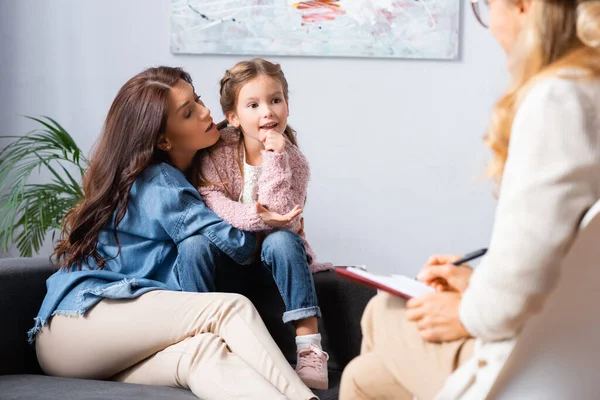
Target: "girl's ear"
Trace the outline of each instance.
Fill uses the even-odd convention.
[[[231,125],[236,128],[239,128],[240,124],[239,120],[235,112],[231,111],[230,111],[225,114],[226,118],[230,124]]]
[[[167,139],[165,135],[160,135],[157,143],[157,147],[161,150],[166,152],[170,151],[172,146],[171,145],[170,141]]]

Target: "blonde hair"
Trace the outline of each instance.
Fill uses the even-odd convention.
[[[488,131],[484,139],[487,146],[492,150],[493,156],[486,174],[500,184],[505,165],[508,155],[508,150],[513,120],[521,102],[533,84],[543,78],[555,75],[560,68],[577,68],[586,71],[581,77],[588,79],[600,76],[600,0],[532,0],[531,8],[525,25],[510,56],[510,67],[512,78],[509,88],[496,104]],[[503,0],[516,2],[524,0]]]
[[[254,58],[254,59],[237,63],[230,69],[226,71],[220,82],[220,102],[222,110],[225,116],[230,112],[234,112],[236,108],[239,94],[243,86],[250,81],[260,76],[268,76],[281,84],[286,103],[289,103],[289,93],[288,84],[286,79],[279,64],[273,63],[261,58]],[[284,129],[284,134],[289,140],[293,144],[297,146],[296,133],[289,125]],[[223,121],[218,127],[226,127],[226,121]]]

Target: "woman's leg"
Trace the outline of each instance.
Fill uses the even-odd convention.
[[[342,387],[340,393],[340,399],[367,400],[413,400],[413,396],[403,387],[398,382],[377,356],[373,353],[361,353],[361,355],[352,360],[345,368],[343,374]]]
[[[369,398],[364,394],[381,393],[376,398],[388,398],[411,399],[414,394],[419,400],[432,399],[441,388],[447,377],[473,355],[474,338],[444,343],[432,343],[421,340],[416,324],[407,321],[405,315],[405,300],[382,292],[370,301],[363,316],[362,323],[363,341],[360,355],[349,364],[343,373],[340,394],[340,399],[344,400]],[[373,375],[381,376],[373,379]],[[370,371],[378,371],[376,374]]]
[[[103,300],[84,316],[79,317],[55,316],[37,337],[36,345],[40,364],[45,372],[52,375],[98,379],[107,379],[114,376],[121,381],[148,384],[157,384],[189,388],[199,397],[207,399],[266,398],[310,399],[314,396],[293,371],[268,333],[254,306],[244,296],[218,293],[193,293],[162,291],[153,291],[131,300]]]
[[[318,332],[317,318],[320,314],[313,277],[308,265],[304,244],[300,236],[295,233],[283,230],[274,232],[267,236],[262,244],[261,258],[264,265],[270,270],[284,301],[286,308],[283,318],[283,322],[293,322],[296,328],[296,339],[298,359],[296,367],[297,373],[309,387],[317,389],[326,389],[328,385],[327,360],[329,356],[321,349],[321,338]]]
[[[205,333],[185,339],[178,343],[174,344],[118,374],[110,379],[120,382],[180,387],[189,389],[199,397],[203,399],[238,399],[263,398],[286,399],[268,380],[230,350],[222,338],[212,333]],[[244,382],[241,386],[237,382]],[[194,377],[203,377],[195,380]]]

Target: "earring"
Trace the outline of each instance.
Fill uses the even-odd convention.
[[[166,151],[170,151],[171,149],[171,145],[169,144],[168,146],[167,144]]]

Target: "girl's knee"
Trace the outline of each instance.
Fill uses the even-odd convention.
[[[306,260],[306,254],[302,238],[297,234],[293,232],[285,230],[270,233],[265,239],[262,246],[261,255],[263,262],[271,263],[278,259],[302,260]]]
[[[303,246],[303,242],[301,237],[296,233],[286,230],[280,230],[269,234],[265,239],[263,243],[263,248],[285,249],[290,247],[299,245]]]
[[[219,249],[207,238],[201,235],[195,235],[187,238],[178,244],[177,267],[176,271],[178,283],[183,291],[192,292],[211,292],[215,290],[214,283],[214,273]]]

